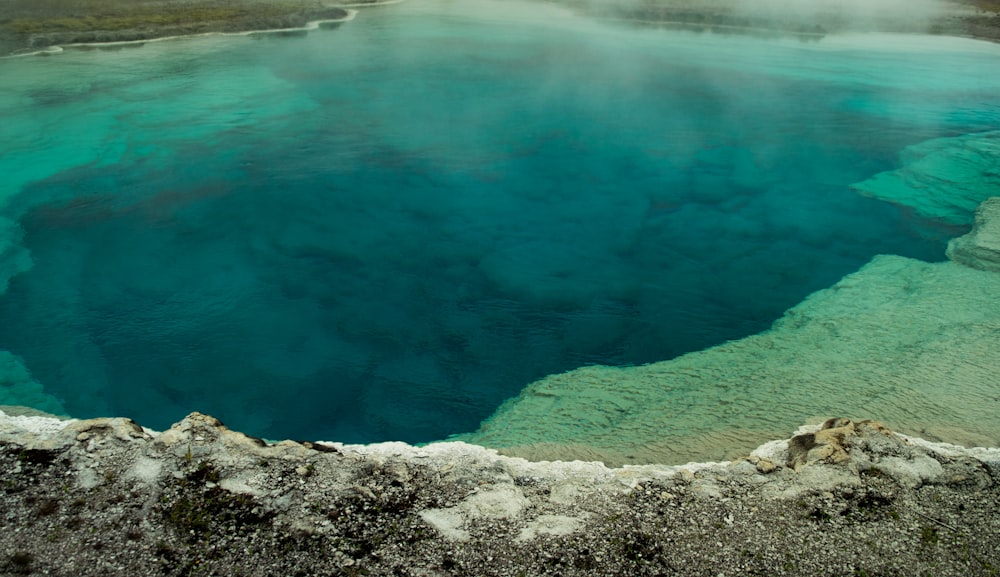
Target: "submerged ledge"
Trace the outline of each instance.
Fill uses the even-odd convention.
[[[593,462],[530,462],[464,443],[441,443],[419,448],[392,442],[366,446],[287,441],[271,444],[228,429],[212,417],[194,413],[164,432],[153,432],[123,418],[61,421],[44,417],[11,417],[0,411],[0,504],[0,571],[60,575],[153,574],[302,575],[524,575],[757,574],[762,575],[987,574],[1000,564],[1000,527],[993,516],[1000,505],[1000,449],[969,449],[901,436],[874,422],[832,418],[821,427],[805,427],[789,441],[773,441],[736,462],[612,468]]]
[[[662,362],[636,367],[587,367],[538,380],[503,405],[477,431],[450,438],[498,450],[501,454],[533,460],[601,461],[610,466],[653,464],[676,465],[694,461],[720,461],[736,458],[808,421],[819,422],[825,414],[849,414],[858,418],[881,419],[902,433],[965,446],[1000,447],[1000,354],[1000,300],[1000,196],[980,205],[972,232],[951,242],[948,252],[951,261],[930,263],[885,254],[789,310],[769,331]],[[0,350],[0,363],[13,378],[0,387],[0,404],[25,404],[60,415],[65,411],[58,399],[46,393],[14,356]]]
[[[950,241],[947,262],[930,263],[884,254],[831,287],[814,293],[784,314],[768,331],[663,362],[633,367],[587,367],[548,377],[527,386],[519,395],[503,404],[477,431],[452,438],[495,448],[505,454],[533,459],[598,459],[610,465],[653,463],[679,464],[692,460],[724,460],[739,455],[813,417],[835,413],[882,419],[904,433],[963,445],[1000,446],[1000,335],[1000,198],[985,199],[975,213],[975,227],[969,234]],[[995,192],[991,179],[981,186],[982,196]],[[993,132],[980,136],[992,143]],[[956,142],[966,148],[970,137]],[[926,178],[941,178],[933,170]],[[919,195],[906,202],[923,202]]]

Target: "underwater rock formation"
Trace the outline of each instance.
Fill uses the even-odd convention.
[[[1000,191],[1000,130],[956,137],[932,139],[904,149],[900,155],[901,168],[878,174],[851,187],[862,194],[890,202],[913,210],[920,216],[953,225],[967,225],[972,223],[974,211],[979,204]]]
[[[889,420],[898,430],[949,442],[988,446],[1000,446],[1000,425],[995,417],[997,393],[1000,388],[1000,339],[1000,275],[989,270],[996,244],[997,202],[994,198],[980,211],[976,231],[954,243],[951,253],[957,262],[928,263],[884,254],[830,288],[816,292],[791,309],[766,332],[666,361],[638,367],[587,367],[538,380],[499,408],[476,432],[453,438],[496,448],[507,454],[539,459],[560,458],[600,459],[608,463],[681,463],[689,460],[729,458],[817,414],[843,410],[856,415]]]
[[[33,379],[29,371],[18,357],[7,351],[0,349],[0,406],[12,404],[22,405],[26,404],[38,410],[57,415],[64,415],[66,412],[60,401],[50,394],[46,393],[42,384]]]
[[[4,217],[0,217],[0,297],[6,292],[10,278],[30,268],[31,264],[31,257],[21,244],[21,230],[17,223]]]
[[[965,235],[949,242],[947,254],[951,260],[977,269],[1000,272],[1000,197],[993,197],[983,202],[976,211],[975,223],[972,231]]]

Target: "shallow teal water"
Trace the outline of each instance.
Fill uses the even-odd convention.
[[[706,35],[591,22],[548,7],[413,2],[367,12],[335,31],[317,31],[303,38],[209,38],[0,62],[0,230],[2,279],[22,267],[25,246],[34,267],[14,277],[0,303],[0,347],[19,356],[37,381],[74,416],[127,415],[158,429],[197,409],[218,416],[232,426],[267,437],[427,441],[474,429],[499,403],[536,378],[591,363],[634,364],[661,360],[763,330],[787,308],[884,252],[939,261],[948,237],[963,232],[854,194],[847,186],[895,165],[900,148],[927,139],[1000,127],[999,47],[959,39],[861,36],[809,41]]]

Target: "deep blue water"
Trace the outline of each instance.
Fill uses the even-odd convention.
[[[784,310],[884,252],[940,261],[947,238],[956,232],[851,192],[848,185],[895,166],[900,148],[925,139],[986,129],[997,121],[1000,97],[977,84],[919,77],[910,82],[879,71],[910,66],[942,70],[949,58],[976,60],[962,51],[916,58],[905,50],[825,49],[825,44],[631,29],[573,19],[508,27],[501,21],[424,6],[401,6],[363,13],[342,28],[293,39],[235,39],[148,46],[121,53],[75,53],[33,62],[32,67],[73,68],[65,81],[46,75],[23,107],[40,118],[65,110],[59,140],[79,139],[91,154],[25,183],[2,212],[18,220],[35,267],[13,279],[0,304],[0,347],[21,356],[34,377],[75,416],[126,415],[159,429],[198,409],[256,435],[363,442],[382,440],[428,441],[476,428],[499,404],[536,378],[593,363],[624,365],[662,360],[765,330]]]

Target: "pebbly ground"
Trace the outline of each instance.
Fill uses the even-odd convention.
[[[533,463],[472,445],[446,442],[417,448],[398,443],[363,446],[285,441],[272,445],[227,429],[212,417],[194,413],[162,434],[147,430],[124,418],[71,421],[0,415],[0,575],[275,575],[525,576],[540,575],[784,575],[903,576],[997,575],[1000,562],[1000,450],[936,445],[894,434],[878,423],[831,419],[820,430],[803,428],[793,440],[768,443],[746,458],[729,463],[607,468],[599,463]]]

